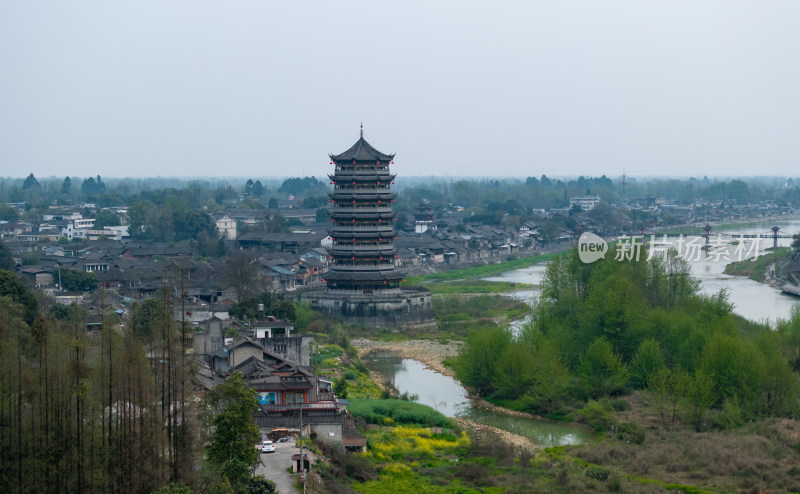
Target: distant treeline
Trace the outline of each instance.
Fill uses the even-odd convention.
[[[479,205],[504,205],[510,200],[518,201],[522,208],[566,207],[570,196],[596,195],[606,202],[612,203],[623,198],[662,197],[686,203],[699,199],[714,201],[738,200],[757,201],[766,199],[779,200],[800,200],[800,191],[793,178],[763,177],[740,179],[697,178],[677,179],[635,178],[581,177],[572,179],[556,178],[541,175],[523,179],[441,178],[398,177],[395,189],[412,208],[424,199],[434,204],[456,205],[467,208]],[[32,173],[26,178],[0,178],[0,203],[30,202],[35,206],[43,202],[47,205],[68,201],[93,202],[102,207],[126,204],[140,200],[149,200],[157,203],[168,195],[188,195],[187,204],[194,208],[202,207],[211,199],[220,204],[227,199],[263,198],[265,203],[271,198],[284,199],[291,195],[299,199],[324,198],[329,187],[327,179],[312,177],[294,177],[283,180],[251,178],[228,179],[134,178],[70,177],[37,179]],[[315,200],[314,206],[326,205],[328,201]]]
[[[264,211],[265,221],[258,228],[279,233],[299,224],[298,218],[285,219],[281,213],[281,207],[316,209],[316,221],[325,222],[328,217],[330,183],[313,177],[295,177],[284,180],[238,179],[104,179],[100,176],[86,178],[74,177],[38,179],[31,173],[26,179],[0,179],[0,220],[10,221],[22,219],[34,224],[40,224],[45,213],[52,205],[71,205],[94,204],[98,209],[84,209],[83,217],[96,217],[98,225],[113,225],[121,221],[108,208],[129,207],[126,220],[135,239],[165,242],[192,240],[204,257],[222,256],[225,250],[208,215],[232,207]],[[720,201],[725,208],[736,202],[757,202],[769,199],[782,206],[800,200],[800,189],[792,179],[774,178],[729,179],[611,179],[605,176],[559,179],[542,176],[523,179],[437,179],[399,178],[393,190],[398,193],[395,208],[398,218],[397,229],[411,226],[415,209],[423,203],[432,209],[438,219],[451,212],[463,211],[462,223],[494,225],[516,229],[526,221],[538,219],[540,210],[570,207],[570,198],[589,195],[598,196],[603,202],[587,214],[592,224],[603,233],[619,233],[621,228],[638,228],[656,222],[671,224],[673,219],[668,213],[657,218],[647,209],[621,210],[609,206],[623,201],[641,199],[640,204],[649,205],[656,196],[683,205],[697,200]],[[577,223],[570,217],[582,210],[569,210],[570,216],[549,220],[542,226],[540,240],[548,241],[558,237],[563,229],[574,229]],[[23,212],[12,205],[24,203]],[[241,225],[242,234],[249,228]]]

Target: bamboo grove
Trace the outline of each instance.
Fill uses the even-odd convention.
[[[183,324],[174,321],[171,303],[172,288],[162,289],[162,297],[149,303],[147,313],[136,306],[125,319],[107,308],[100,292],[100,324],[87,326],[88,311],[77,305],[66,306],[55,304],[40,293],[30,292],[12,272],[0,271],[0,452],[0,487],[7,493],[72,492],[148,493],[170,482],[196,483],[199,444],[191,365],[186,357]]]

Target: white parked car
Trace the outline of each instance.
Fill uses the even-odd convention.
[[[272,441],[268,440],[263,440],[261,446],[261,452],[264,453],[268,453],[273,452],[275,451],[275,447]]]

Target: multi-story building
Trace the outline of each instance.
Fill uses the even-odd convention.
[[[420,234],[424,233],[429,230],[436,230],[437,228],[434,222],[434,212],[430,205],[423,203],[417,207],[414,213],[415,229],[415,233]]]
[[[388,168],[395,156],[382,153],[373,147],[364,139],[362,126],[360,139],[351,147],[339,155],[330,155],[331,163],[335,165],[335,172],[329,176],[335,187],[330,196],[333,205],[331,209],[331,220],[333,224],[330,234],[333,243],[330,249],[331,265],[325,279],[329,290],[341,290],[371,293],[399,288],[403,276],[395,267],[396,252],[393,245],[395,217],[392,208],[395,196],[390,189],[395,177]]]
[[[329,156],[336,170],[329,176],[334,187],[331,193],[329,263],[324,279],[326,285],[325,289],[303,291],[299,297],[321,313],[353,323],[376,327],[423,327],[435,325],[431,305],[431,294],[427,289],[402,287],[403,273],[396,268],[399,257],[394,245],[394,215],[392,205],[395,195],[390,191],[395,175],[390,172],[389,165],[393,163],[394,154],[385,154],[372,147],[363,137],[363,126],[357,142],[343,153]]]
[[[578,206],[584,211],[590,211],[599,204],[601,200],[599,196],[587,196],[583,197],[576,197],[570,198],[570,208],[575,208],[573,207]]]

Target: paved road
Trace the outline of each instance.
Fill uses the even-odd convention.
[[[294,476],[288,473],[287,469],[291,466],[291,454],[299,454],[299,448],[295,446],[295,442],[291,442],[275,443],[276,451],[272,453],[260,453],[260,464],[256,469],[256,474],[260,474],[276,483],[279,494],[299,494],[298,490],[293,486]]]

